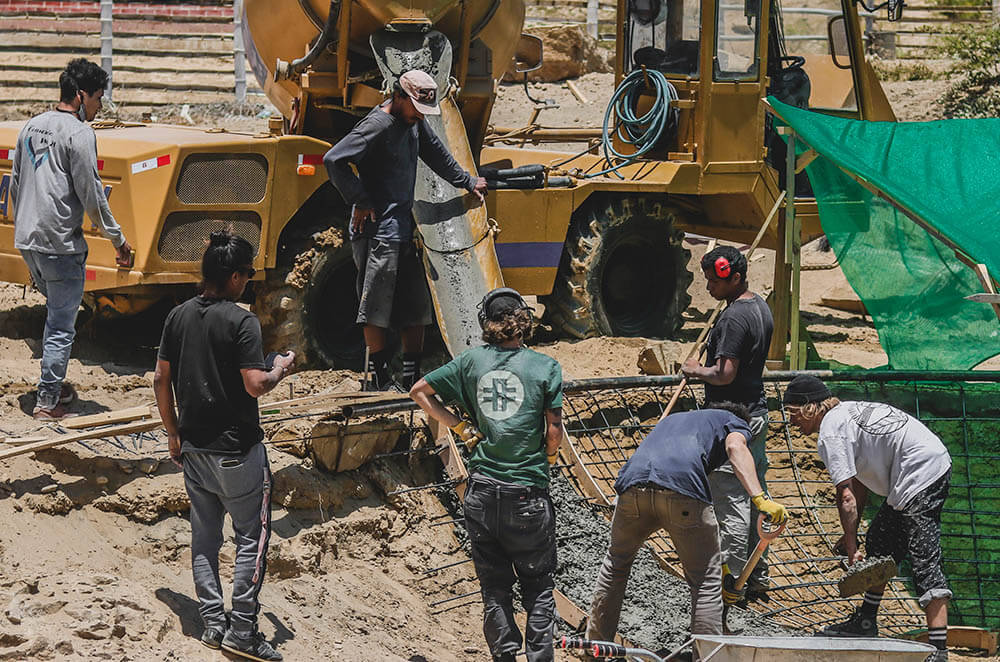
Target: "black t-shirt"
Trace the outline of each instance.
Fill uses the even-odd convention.
[[[763,415],[768,410],[761,377],[771,341],[773,330],[773,317],[765,301],[757,293],[748,298],[738,298],[724,309],[708,337],[706,367],[714,366],[721,356],[740,360],[734,381],[724,386],[706,385],[706,404],[730,401],[746,405],[754,415]]]
[[[749,426],[745,421],[727,411],[710,409],[671,414],[658,423],[619,472],[614,488],[619,495],[637,483],[650,482],[707,503],[712,501],[707,475],[729,459],[724,445],[727,434],[738,431],[748,443],[752,436]]]
[[[179,428],[183,452],[208,452],[222,454],[243,454],[263,439],[264,434],[260,426],[257,399],[247,394],[240,369],[264,369],[261,330],[257,317],[230,301],[213,299],[197,296],[174,308],[167,317],[157,358],[170,362],[172,382],[179,414]]]

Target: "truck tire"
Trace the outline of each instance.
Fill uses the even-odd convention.
[[[679,211],[656,198],[600,195],[592,198],[574,213],[552,294],[542,298],[546,320],[559,330],[573,337],[584,338],[600,335],[615,336],[670,337],[681,327],[683,314],[692,299],[686,291],[693,278],[687,267],[691,252],[682,247],[683,234],[673,226]]]
[[[267,279],[255,287],[254,310],[261,322],[265,352],[295,350],[297,368],[333,368],[359,370],[363,361],[364,344],[360,326],[355,323],[358,306],[356,291],[356,272],[349,243],[337,228],[330,228],[301,243],[292,267],[279,268],[268,273]]]

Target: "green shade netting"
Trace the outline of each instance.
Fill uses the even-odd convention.
[[[771,97],[769,101],[779,116],[797,133],[797,151],[812,147],[820,156],[805,169],[816,195],[821,223],[844,273],[872,317],[892,369],[949,370],[969,369],[1000,352],[1000,321],[989,304],[966,301],[963,297],[984,290],[974,272],[955,257],[954,251],[879,196],[875,196],[842,171],[858,175],[928,224],[993,274],[1000,273],[1000,119],[956,120],[910,123],[860,121],[819,114],[784,104]]]

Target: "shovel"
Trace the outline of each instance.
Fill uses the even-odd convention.
[[[757,529],[759,541],[734,585],[734,589],[737,593],[742,590],[760,559],[770,543],[780,535],[785,529],[787,522],[775,528],[765,526],[765,514],[760,514],[757,521]],[[724,634],[740,634],[729,629],[727,619],[730,605],[724,605],[723,612],[723,624]]]

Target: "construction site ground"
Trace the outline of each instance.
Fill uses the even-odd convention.
[[[102,442],[73,445],[7,461],[0,465],[0,636],[0,659],[217,660],[218,655],[197,643],[201,628],[190,575],[190,533],[182,476],[170,462],[143,461],[153,456],[153,441],[133,442],[129,449]],[[275,478],[272,551],[262,599],[261,628],[289,660],[489,660],[481,632],[481,610],[476,596],[431,607],[434,602],[476,590],[471,564],[464,563],[427,576],[426,571],[463,558],[453,526],[433,526],[453,518],[436,491],[418,491],[387,498],[388,491],[440,480],[431,461],[383,460],[337,475],[323,474],[308,461],[273,448],[269,451]],[[67,377],[79,390],[78,412],[95,413],[150,403],[158,328],[154,318],[96,323],[83,314]],[[36,434],[40,426],[30,418],[45,314],[43,297],[20,286],[0,284],[0,437]],[[868,368],[886,363],[870,318],[820,305],[823,295],[848,287],[838,268],[802,272],[803,317],[822,357]],[[543,328],[536,349],[561,360],[566,378],[634,375],[638,353],[649,341],[637,338],[555,339]],[[533,85],[533,95],[560,103],[559,125],[597,125],[613,81],[609,74],[589,74],[576,82],[589,103],[583,105],[560,84]],[[269,399],[306,395],[328,389],[355,390],[357,375],[338,371],[305,371],[290,377]],[[715,305],[696,274],[686,326],[668,348],[680,359]],[[190,109],[199,124],[260,129],[263,120],[219,106]],[[515,127],[528,119],[521,88],[505,86],[493,121]],[[772,279],[773,253],[764,249],[750,266],[750,287],[766,292]],[[891,100],[910,99],[920,83],[888,83]],[[806,246],[803,264],[830,264],[834,255]],[[908,103],[904,119],[924,119],[931,106]],[[223,579],[229,577],[234,548],[227,542],[222,557]],[[663,587],[662,603],[668,605],[684,590],[673,584]],[[701,240],[689,240],[693,268],[706,248]],[[951,659],[982,659],[967,650]],[[825,470],[815,467],[809,478],[826,478]],[[575,593],[589,596],[589,586],[576,587]]]

